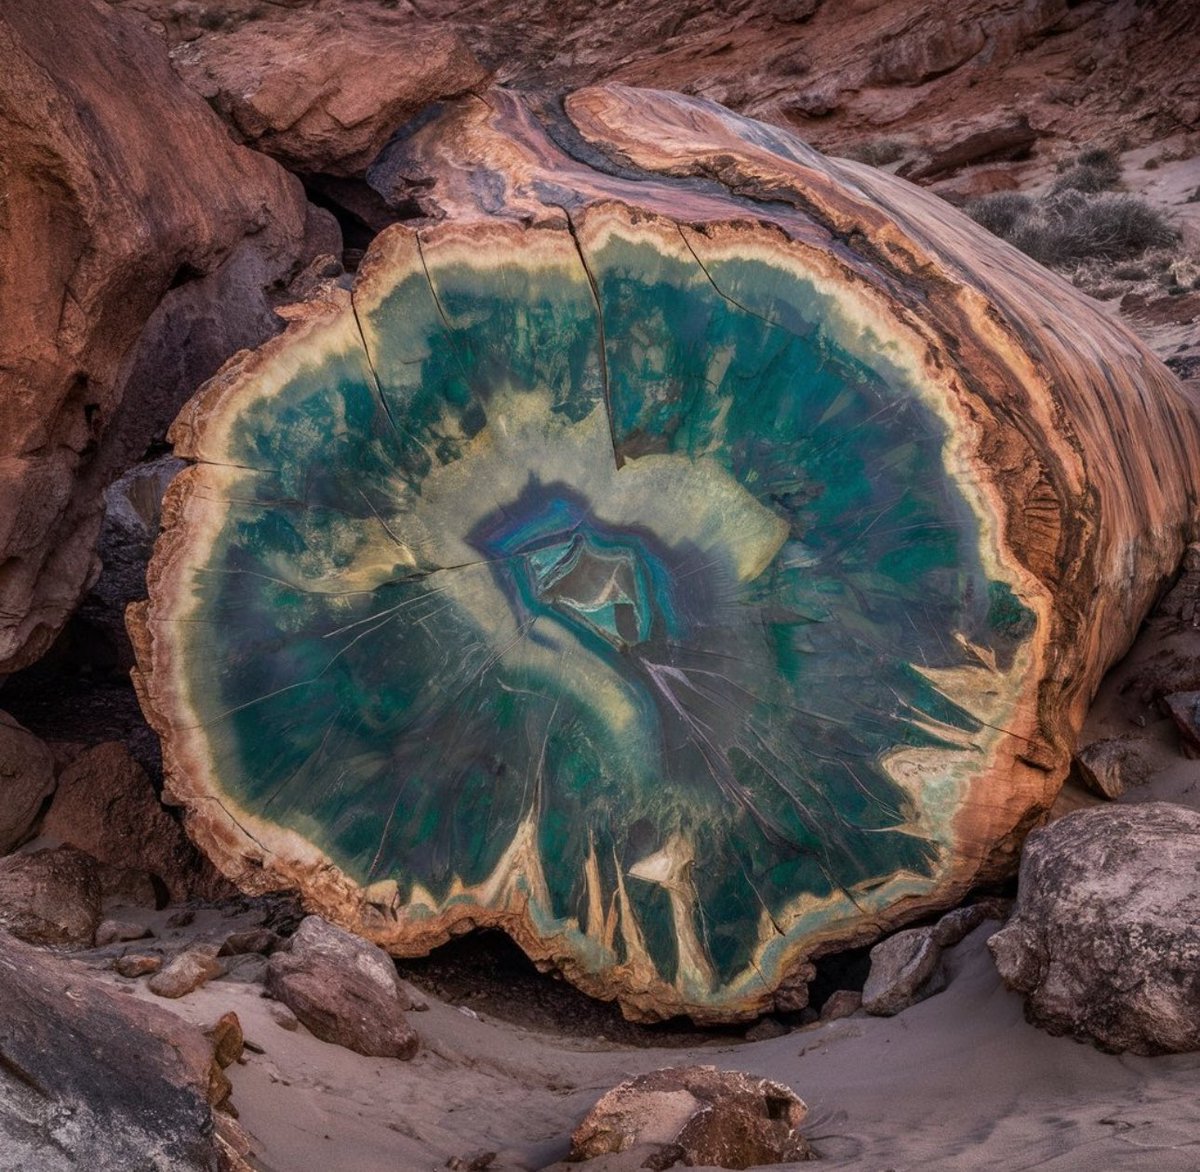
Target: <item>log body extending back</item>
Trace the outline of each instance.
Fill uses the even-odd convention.
[[[397,199],[419,199],[427,218],[383,232],[368,252],[354,288],[298,310],[287,334],[233,362],[191,402],[172,431],[177,452],[195,462],[171,486],[147,603],[131,612],[143,706],[163,738],[169,786],[199,844],[246,890],[298,886],[311,907],[401,954],[418,954],[473,926],[503,927],[537,961],[636,1016],[728,1020],[802,1003],[810,959],[957,900],[973,882],[1011,870],[1022,837],[1057,793],[1086,704],[1195,534],[1200,432],[1176,380],[1129,333],[1060,281],[921,189],[865,167],[824,158],[784,133],[683,96],[608,86],[541,103],[503,90],[448,106],[385,153],[372,182]]]

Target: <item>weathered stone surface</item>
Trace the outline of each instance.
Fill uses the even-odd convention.
[[[211,952],[199,947],[193,947],[173,958],[159,972],[152,976],[148,984],[150,991],[161,997],[175,999],[182,997],[222,974],[224,968]]]
[[[362,174],[394,131],[430,103],[483,87],[489,76],[455,31],[378,7],[345,7],[333,12],[310,8],[276,11],[267,19],[209,32],[177,48],[171,56],[177,72],[224,116],[241,140],[299,172],[345,176]]]
[[[258,928],[228,935],[218,950],[218,956],[236,956],[250,953],[268,955],[276,950],[282,942],[282,938],[269,928]]]
[[[122,956],[114,962],[114,969],[120,976],[131,979],[158,973],[162,967],[162,957],[157,955],[134,953]]]
[[[571,1135],[570,1161],[582,1161],[643,1146],[650,1148],[647,1167],[668,1168],[680,1164],[735,1169],[812,1159],[813,1153],[799,1129],[808,1109],[789,1087],[739,1072],[721,1071],[711,1065],[658,1070],[626,1081],[604,1095]]]
[[[941,141],[927,145],[918,157],[900,167],[897,173],[914,181],[933,180],[972,165],[1027,157],[1039,136],[1031,126],[1027,115],[1006,113],[1002,111],[973,122],[950,124],[939,133]]]
[[[1200,691],[1177,692],[1164,697],[1163,706],[1171,717],[1178,731],[1180,748],[1185,756],[1194,759],[1200,757]]]
[[[1129,789],[1144,785],[1150,776],[1150,767],[1144,756],[1136,739],[1121,737],[1095,741],[1079,750],[1073,762],[1076,773],[1088,788],[1099,795],[1112,799],[1118,798]]]
[[[5,855],[30,835],[44,802],[53,791],[55,782],[53,757],[49,748],[38,738],[5,713],[0,712],[0,855]]]
[[[1155,803],[1103,806],[1075,812],[1030,835],[1023,851],[1016,908],[1008,925],[989,939],[989,947],[1005,983],[1025,995],[1028,1020],[1054,1034],[1069,1034],[1110,1050],[1146,1054],[1200,1050],[1200,813],[1173,804]]]
[[[155,876],[164,884],[172,899],[219,898],[232,890],[187,838],[182,826],[163,806],[147,774],[121,742],[108,742],[87,750],[62,772],[53,801],[42,822],[43,834],[83,850],[104,864]]]
[[[102,947],[113,943],[130,942],[153,937],[152,931],[144,925],[126,921],[110,920],[103,920],[97,929],[95,935],[95,947]]]
[[[990,898],[949,911],[934,924],[897,933],[871,948],[869,974],[861,996],[861,1007],[868,1013],[879,1016],[891,1016],[943,990],[948,982],[942,958],[943,951],[956,945],[987,920],[1004,920],[1009,912],[1008,901],[998,898]]]
[[[92,947],[101,918],[101,889],[95,861],[82,852],[69,847],[8,856],[0,860],[0,928],[31,944],[80,948]]]
[[[1185,552],[1179,578],[1158,607],[1159,614],[1176,622],[1182,629],[1200,629],[1200,544],[1191,544]]]
[[[79,638],[86,641],[88,661],[93,665],[126,672],[132,665],[132,652],[124,622],[124,611],[131,602],[146,597],[146,568],[160,521],[162,498],[171,479],[183,466],[183,462],[169,455],[135,465],[108,486],[104,494],[104,516],[96,550],[102,563],[100,574],[78,610],[74,628],[83,632]]]
[[[940,965],[942,948],[935,941],[933,927],[924,927],[899,932],[871,948],[871,968],[862,996],[862,1008],[872,1015],[891,1016],[944,988],[945,977]]]
[[[748,1028],[744,1036],[746,1041],[751,1042],[763,1041],[785,1036],[790,1032],[789,1027],[775,1018],[767,1016]]]
[[[1011,911],[1011,900],[993,897],[950,911],[940,918],[933,928],[932,939],[942,949],[953,947],[959,943],[971,932],[987,920],[1005,921]]]
[[[249,1167],[218,1163],[239,1145],[231,1128],[214,1117],[206,1099],[213,1051],[201,1032],[174,1015],[126,996],[116,996],[79,966],[25,946],[0,931],[0,1168],[23,1172],[131,1172],[135,1169],[160,1169],[172,1172],[214,1172],[219,1167]]]
[[[825,1000],[820,1012],[820,1020],[824,1022],[838,1020],[851,1016],[862,1008],[862,995],[860,991],[840,989],[836,991]]]
[[[287,950],[274,952],[269,964],[266,986],[268,993],[287,1006],[308,1029],[320,1039],[369,1056],[408,1059],[415,1055],[419,1040],[403,1015],[409,1004],[390,957],[383,950],[313,915],[305,919],[291,939]]]
[[[205,1031],[205,1035],[213,1043],[214,1059],[223,1070],[241,1058],[244,1047],[244,1036],[240,1021],[236,1013],[228,1010],[214,1024]]]
[[[142,702],[163,739],[168,784],[198,842],[248,891],[296,886],[313,909],[405,955],[427,950],[467,927],[501,927],[536,959],[634,1015],[732,1021],[782,1006],[776,991],[814,957],[958,902],[970,887],[1014,870],[1020,841],[1053,800],[1095,683],[1127,646],[1195,528],[1200,425],[1178,382],[1118,324],[949,206],[890,174],[821,157],[790,136],[689,98],[606,85],[550,102],[500,89],[446,106],[393,141],[371,170],[378,189],[429,214],[377,236],[354,287],[298,310],[289,334],[230,364],[186,409],[171,432],[179,455],[197,461],[173,482],[147,604],[131,610]]]
[[[273,1021],[281,1028],[290,1032],[296,1031],[301,1023],[289,1007],[282,1003],[278,1003],[270,1007],[269,1013]]]
[[[109,903],[152,909],[167,905],[170,893],[163,882],[144,870],[101,863],[98,867],[104,900]]]
[[[47,648],[98,571],[94,552],[106,484],[142,454],[192,390],[238,347],[258,343],[279,329],[267,294],[313,251],[305,236],[330,223],[324,213],[310,215],[300,184],[272,161],[232,143],[218,117],[173,73],[161,42],[102,5],[64,0],[8,0],[0,14],[0,138],[4,143],[4,200],[0,215],[0,368],[5,380],[0,412],[0,671],[8,672],[32,662]]]

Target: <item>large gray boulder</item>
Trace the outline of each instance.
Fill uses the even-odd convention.
[[[988,943],[1002,978],[1009,986],[1025,995],[1028,1020],[1054,1034],[1069,1034],[1107,1050],[1151,1054],[1200,1050],[1200,813],[1169,803],[1098,807],[1073,813],[1028,837],[1022,856],[1016,914]]]

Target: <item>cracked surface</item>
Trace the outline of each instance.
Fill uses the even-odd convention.
[[[313,307],[288,333],[216,379],[175,427],[176,448],[199,463],[177,482],[152,574],[152,605],[135,617],[144,702],[166,740],[169,781],[205,848],[247,888],[298,884],[314,907],[401,953],[418,954],[473,924],[502,926],[535,958],[635,1015],[729,1019],[760,1011],[810,956],[955,897],[1045,800],[1061,775],[1066,701],[1038,688],[1063,621],[1014,536],[979,419],[1020,385],[1020,362],[980,333],[947,343],[940,331],[974,323],[949,287],[879,259],[899,230],[870,202],[858,220],[880,238],[858,252],[847,206],[827,212],[839,238],[796,208],[842,192],[832,163],[820,174],[800,144],[684,99],[645,95],[646,138],[616,142],[609,154],[682,173],[648,182],[591,171],[555,148],[513,97],[447,113],[434,196],[453,216],[431,227],[389,229],[371,247],[352,297]],[[780,222],[756,222],[748,201],[691,178],[721,148],[717,130],[743,145],[716,173],[813,170],[803,196],[761,206]],[[964,387],[957,364],[970,352],[985,355]],[[1060,497],[1066,528],[1087,532]],[[1002,468],[1024,441],[1006,436]]]

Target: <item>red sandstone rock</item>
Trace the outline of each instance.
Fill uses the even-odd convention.
[[[812,1159],[814,1154],[798,1128],[807,1113],[807,1107],[788,1087],[739,1072],[719,1071],[710,1065],[658,1070],[624,1082],[603,1096],[572,1134],[570,1161],[584,1161],[608,1154],[646,1148],[646,1167],[664,1169],[680,1164],[736,1169]]]
[[[490,77],[455,31],[377,7],[346,7],[333,12],[314,8],[279,10],[272,18],[215,30],[176,49],[172,56],[177,71],[223,115],[241,140],[297,171],[345,176],[362,174],[393,132],[429,103],[482,87]]]
[[[418,1050],[418,1038],[403,1016],[409,1004],[390,957],[382,949],[314,916],[307,917],[291,939],[289,950],[273,953],[267,975],[267,993],[286,1005],[309,1030],[320,1039],[372,1057],[412,1058]]]
[[[236,349],[263,341],[278,329],[266,291],[317,249],[305,236],[325,224],[325,247],[337,235],[326,215],[309,209],[299,183],[266,158],[233,144],[218,117],[173,73],[161,42],[127,19],[90,0],[7,0],[0,12],[0,116],[4,199],[0,209],[0,564],[0,672],[28,665],[46,649],[98,571],[94,548],[101,521],[104,485],[143,453],[190,393]]]
[[[6,714],[0,711],[0,855],[6,854],[30,835],[43,803],[54,789],[54,769],[51,751],[42,741]]]
[[[231,889],[189,841],[180,825],[163,807],[147,775],[121,742],[109,742],[88,750],[63,771],[53,801],[43,821],[42,833],[85,851],[107,866],[153,875],[165,885],[172,899],[219,898]]]
[[[101,916],[101,889],[95,861],[81,851],[63,848],[12,855],[0,860],[0,929],[32,944],[61,947],[87,948],[92,947]]]

